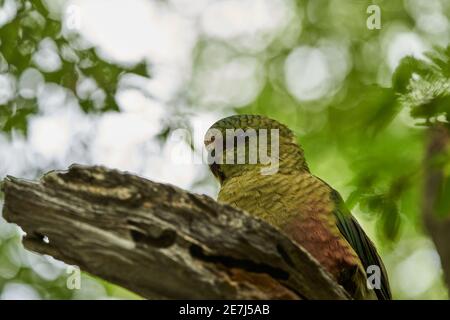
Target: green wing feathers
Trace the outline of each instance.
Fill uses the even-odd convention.
[[[381,271],[381,285],[380,289],[374,289],[379,300],[391,300],[391,294],[386,270],[380,256],[378,254],[374,245],[365,233],[364,231],[348,209],[337,191],[333,190],[333,194],[332,197],[336,204],[336,208],[334,212],[337,222],[337,227],[358,255],[365,269],[366,269],[371,265],[379,266]]]

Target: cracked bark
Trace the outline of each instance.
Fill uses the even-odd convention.
[[[422,210],[424,223],[429,234],[435,245],[437,251],[440,257],[446,283],[450,295],[450,212],[444,217],[440,217],[436,214],[436,210],[440,189],[443,183],[444,175],[444,169],[440,163],[436,161],[441,156],[445,154],[450,146],[450,133],[448,127],[441,125],[436,125],[430,129],[428,139],[427,152],[425,157],[424,166],[425,180],[423,198],[423,205]]]
[[[133,175],[100,167],[89,167],[74,165],[67,171],[54,171],[45,175],[38,181],[29,181],[8,177],[4,180],[3,189],[5,196],[3,215],[5,219],[22,227],[27,234],[23,244],[30,250],[49,255],[70,264],[78,265],[82,270],[124,287],[146,298],[187,299],[348,299],[348,295],[341,286],[335,283],[309,254],[273,227],[240,211],[219,203],[206,196],[192,194],[170,185],[156,183]],[[49,238],[49,244],[42,241],[45,236]]]

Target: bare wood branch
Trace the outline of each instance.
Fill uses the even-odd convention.
[[[444,175],[442,166],[436,163],[437,158],[444,153],[450,146],[450,133],[448,128],[442,125],[438,125],[430,129],[428,141],[427,151],[424,164],[425,170],[425,180],[423,206],[422,210],[424,223],[435,245],[437,251],[440,257],[446,283],[450,291],[450,211],[446,217],[440,217],[436,214],[436,210],[439,192],[443,182]]]
[[[49,172],[38,182],[27,181],[7,176],[4,182],[5,203],[3,215],[8,221],[16,223],[28,234],[24,239],[25,246],[31,250],[50,255],[67,263],[78,265],[83,270],[124,287],[147,298],[266,299],[348,299],[347,293],[335,283],[310,255],[273,227],[242,212],[216,202],[207,196],[195,195],[170,185],[160,184],[129,174],[100,167],[87,167],[74,165],[66,172]],[[44,236],[48,237],[49,243],[43,241]]]

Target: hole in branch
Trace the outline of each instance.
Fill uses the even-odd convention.
[[[254,262],[254,261],[243,259],[239,259],[227,256],[213,255],[209,255],[205,254],[203,249],[197,245],[190,245],[190,253],[193,257],[206,262],[217,263],[221,264],[229,268],[237,268],[242,269],[249,272],[260,273],[264,273],[268,274],[273,278],[280,280],[289,280],[289,273],[283,270],[266,264]]]

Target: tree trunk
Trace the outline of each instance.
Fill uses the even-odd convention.
[[[439,195],[444,181],[444,169],[439,158],[445,155],[450,146],[450,133],[448,128],[442,125],[438,125],[431,128],[429,133],[427,151],[424,164],[425,170],[425,180],[423,206],[423,217],[425,225],[435,245],[437,251],[440,257],[446,283],[450,291],[450,212],[444,217],[439,217],[436,213],[439,199]]]
[[[156,183],[133,175],[99,167],[88,167],[75,165],[65,172],[50,172],[37,182],[27,181],[11,177],[5,179],[3,187],[5,198],[3,213],[4,218],[19,225],[27,234],[23,241],[27,248],[42,254],[47,254],[70,264],[75,264],[85,271],[126,288],[146,298],[189,299],[348,299],[348,295],[308,253],[272,226],[243,212],[217,202],[206,196],[192,194],[170,185]],[[45,236],[50,241],[43,241]]]

